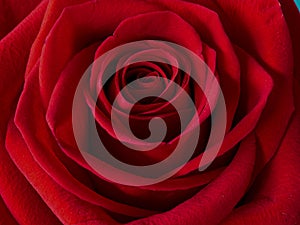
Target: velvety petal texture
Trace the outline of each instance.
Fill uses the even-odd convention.
[[[0,6],[0,224],[108,224],[213,225],[217,224],[250,225],[254,224],[275,225],[290,225],[300,223],[300,141],[300,42],[300,14],[292,0],[212,0],[32,0],[28,1],[2,0]],[[180,157],[185,156],[192,136],[199,129],[195,151],[186,163],[175,166],[179,168],[167,179],[148,185],[130,185],[112,180],[94,168],[88,159],[100,165],[107,165],[104,157],[97,157],[90,128],[91,123],[110,154],[119,161],[140,168],[157,164],[173,155],[177,145],[183,138],[186,148]],[[224,138],[209,146],[209,139],[215,117],[224,98],[226,109],[226,122]],[[151,134],[151,123],[153,118],[160,118],[166,125],[166,134],[153,149],[145,150],[157,140],[146,142]],[[85,74],[86,88],[79,103],[80,131],[76,133],[73,119],[76,94]],[[137,48],[111,55],[98,65],[97,60],[119,46],[138,41],[146,41]],[[192,52],[205,65],[198,67],[187,55],[183,55],[167,42],[176,44]],[[220,147],[211,164],[203,171],[199,171],[199,164],[219,143]],[[120,135],[116,132],[113,122],[124,128],[127,118],[133,138],[125,132]],[[159,62],[149,60],[129,63],[145,55],[153,55],[165,61]],[[112,77],[106,81],[106,72],[114,63],[122,68],[115,71]],[[189,119],[182,125],[179,111]],[[144,151],[139,151],[129,146],[140,146]],[[81,150],[77,134],[85,147]],[[215,80],[222,90],[216,89]],[[179,65],[183,65],[187,70],[182,70]],[[194,108],[189,105],[190,98]],[[192,73],[198,78],[193,80]],[[112,119],[113,111],[117,116]],[[140,95],[148,98],[139,99]]]

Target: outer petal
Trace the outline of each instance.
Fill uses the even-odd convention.
[[[300,170],[300,141],[300,96],[299,92],[300,84],[298,80],[295,90],[298,90],[296,100],[297,105],[296,112],[279,150],[275,157],[260,175],[251,190],[250,194],[247,198],[248,203],[241,207],[236,209],[222,224],[238,224],[245,225],[249,224],[268,225],[287,225],[299,223],[300,219],[300,192],[299,194],[300,180],[299,176]]]
[[[255,158],[255,149],[256,149],[254,136],[251,134],[243,141],[237,154],[231,164],[227,167],[223,173],[206,187],[190,199],[168,212],[132,222],[132,224],[152,224],[175,225],[212,225],[217,224],[225,217],[226,217],[244,194],[250,181],[254,166]]]
[[[104,0],[102,1],[92,1],[79,5],[65,7],[59,18],[58,17],[50,31],[42,26],[40,34],[37,39],[37,42],[41,37],[45,38],[39,41],[46,44],[42,48],[39,44],[33,46],[27,69],[27,73],[33,68],[32,63],[35,63],[39,56],[41,56],[41,63],[39,80],[41,88],[41,92],[43,103],[47,106],[54,87],[58,79],[59,75],[68,62],[76,52],[93,43],[103,39],[110,35],[121,21],[128,17],[142,13],[157,10],[157,7],[148,3],[140,1],[120,1],[112,0],[110,1]],[[78,15],[89,15],[87,16],[78,17]],[[41,33],[47,33],[42,36]],[[53,15],[50,13],[49,18]]]
[[[18,166],[23,173],[24,177],[30,181],[31,185],[35,188],[39,195],[48,206],[47,210],[51,209],[60,221],[65,224],[75,224],[90,220],[98,220],[99,224],[114,224],[112,219],[99,207],[88,203],[74,196],[70,192],[65,190],[58,184],[43,170],[39,167],[38,163],[36,163],[18,130],[12,120],[9,125],[6,143],[14,163]],[[36,215],[32,215],[28,219],[25,224],[42,224],[46,217],[49,224],[55,224],[50,216],[45,214],[37,205],[31,203],[35,208],[31,211],[38,214]],[[15,198],[15,204],[18,202]],[[19,153],[22,152],[22,155]]]
[[[20,24],[8,35],[0,41],[0,76],[1,76],[0,91],[1,112],[0,123],[0,193],[3,200],[2,204],[6,204],[6,207],[2,205],[0,210],[1,218],[1,224],[13,224],[14,222],[8,212],[9,211],[17,223],[26,224],[39,224],[43,223],[50,224],[59,224],[59,222],[25,178],[12,161],[5,147],[4,139],[6,134],[6,128],[11,112],[15,107],[24,77],[25,68],[30,48],[37,33],[42,20],[47,3],[43,2]],[[47,221],[43,220],[47,217]]]
[[[36,66],[28,77],[25,84],[24,90],[20,98],[16,112],[15,119],[15,123],[28,147],[29,148],[23,147],[32,154],[35,162],[45,171],[46,171],[45,176],[49,175],[59,185],[71,193],[73,198],[79,197],[79,198],[88,202],[105,208],[114,212],[123,213],[127,215],[138,216],[146,216],[155,212],[150,211],[115,202],[103,196],[99,195],[93,190],[84,184],[79,182],[66,167],[63,162],[64,157],[46,122],[44,110],[41,107],[41,98],[38,91],[38,70]],[[42,185],[38,187],[39,192],[45,192]],[[7,140],[12,145],[11,137],[7,136]],[[35,120],[30,120],[31,116],[35,118]],[[20,158],[16,154],[14,158]],[[62,195],[58,191],[57,196]],[[31,177],[31,179],[38,179],[35,177]],[[20,163],[23,161],[17,161]]]
[[[8,209],[5,204],[5,201],[4,203],[1,197],[0,200],[0,209],[1,215],[0,220],[0,224],[7,224],[16,225],[18,224]]]
[[[293,71],[293,63],[292,46],[288,28],[281,9],[279,2],[275,0],[257,1],[247,0],[238,2],[234,0],[216,0],[217,3],[220,8],[218,12],[225,27],[232,41],[254,56],[272,76],[274,83],[274,87],[259,123],[256,131],[261,149],[258,158],[260,160],[257,164],[257,172],[271,159],[279,145],[288,124],[293,108],[293,95],[292,91]]]
[[[2,0],[0,3],[0,40],[16,26],[36,7],[41,0],[22,0],[24,1],[16,0]]]
[[[282,142],[278,153],[258,178],[249,195],[246,200],[246,205],[236,209],[227,219],[223,221],[223,224],[248,224],[281,225],[297,224],[300,220],[300,196],[299,192],[300,182],[299,176],[300,170],[299,162],[300,158],[300,125],[300,72],[299,60],[300,48],[299,40],[300,38],[300,15],[292,0],[282,1],[282,7],[285,14],[293,41],[294,59],[295,63],[294,72],[295,76],[294,83],[294,91],[296,110],[287,132]]]
[[[280,3],[276,0],[255,1],[251,0],[238,1],[234,0],[217,0],[213,1],[207,0],[189,0],[196,4],[203,5],[213,10],[218,14],[226,32],[230,39],[230,41],[238,46],[254,57],[272,77],[274,82],[274,87],[264,111],[256,131],[261,149],[258,159],[257,168],[257,172],[270,160],[276,151],[284,134],[293,110],[292,78],[293,70],[293,61],[291,40],[285,18],[282,12]],[[292,12],[294,22],[289,19],[292,29],[296,32],[299,21],[299,12],[297,16],[296,8],[292,1],[288,4],[284,4],[287,2],[282,1],[285,11]],[[277,121],[275,125],[273,121]],[[298,57],[299,60],[299,53],[297,53]],[[299,42],[297,38],[295,41]]]

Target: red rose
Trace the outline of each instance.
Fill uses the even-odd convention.
[[[299,163],[300,157],[300,98],[299,94],[300,24],[299,12],[291,0],[279,2],[275,0],[250,1],[216,0],[144,0],[107,0],[103,1],[63,0],[14,2],[10,0],[0,3],[0,77],[1,114],[0,127],[0,224],[178,224],[300,224]],[[184,140],[181,157],[176,157],[174,171],[163,171],[171,175],[148,185],[138,185],[143,169],[171,157],[182,136]],[[137,172],[117,170],[94,152],[93,140],[88,122],[92,122],[96,132],[111,155],[124,163],[136,166]],[[206,149],[214,129],[214,118],[222,125],[218,112],[223,95],[226,107],[226,131],[223,141],[218,139],[221,146],[214,157],[213,147]],[[157,117],[163,118],[167,127],[163,140],[161,130],[155,130],[159,134],[145,144],[139,142],[152,134],[150,120]],[[206,64],[199,65],[169,43],[173,43],[191,52]],[[132,133],[116,132],[113,125],[124,126],[126,119],[125,113],[130,114],[128,122]],[[86,73],[88,90],[83,91],[79,102],[75,95]],[[130,43],[139,44],[137,48],[128,48],[114,55],[104,55]],[[145,55],[158,59],[125,64]],[[194,133],[199,140],[195,146],[188,146]],[[146,150],[158,143],[153,150],[139,152],[129,148],[136,147]],[[105,77],[106,68],[115,69],[109,79]],[[180,124],[181,115],[187,116],[188,120],[184,125]],[[194,150],[186,163],[184,159],[190,150]],[[189,98],[197,111],[190,111]],[[111,114],[116,109],[115,119],[111,119]],[[123,88],[135,86],[132,91]],[[97,59],[106,59],[98,64]],[[214,81],[220,85],[220,91]],[[145,180],[153,179],[152,175]],[[140,78],[139,83],[133,81]]]

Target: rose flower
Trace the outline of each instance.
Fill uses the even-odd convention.
[[[291,0],[113,0],[5,0],[0,3],[0,108],[0,224],[135,224],[190,225],[239,224],[290,225],[300,223],[300,92],[300,20],[299,11]]]

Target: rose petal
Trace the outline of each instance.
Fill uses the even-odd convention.
[[[41,63],[40,72],[41,74],[39,79],[42,98],[45,107],[47,107],[51,94],[60,74],[68,61],[69,61],[76,52],[89,45],[106,37],[111,34],[119,23],[127,17],[141,13],[148,12],[157,8],[145,2],[136,2],[134,7],[132,7],[133,2],[113,1],[109,1],[92,1],[81,5],[66,7],[63,11],[61,15],[52,28],[47,37],[45,44],[41,53]],[[79,13],[81,15],[90,15],[87,17],[78,17]],[[111,10],[115,10],[112,15]]]
[[[1,197],[0,200],[0,209],[1,213],[0,222],[2,224],[7,224],[16,225],[18,224],[15,219],[10,212],[7,207],[5,203]]]
[[[220,16],[232,41],[244,49],[256,58],[265,69],[269,72],[273,79],[274,83],[274,88],[267,105],[261,118],[259,126],[256,131],[262,150],[259,157],[260,161],[257,166],[258,170],[264,166],[271,158],[277,148],[284,133],[293,110],[292,81],[293,62],[291,41],[288,29],[278,0],[257,1],[247,0],[241,4],[237,4],[236,1],[230,0],[231,1],[217,0],[218,5],[221,9]]]
[[[54,180],[62,187],[72,194],[88,202],[108,209],[114,212],[134,216],[146,216],[154,212],[119,203],[99,195],[85,185],[76,180],[67,169],[60,159],[64,157],[46,122],[45,117],[45,111],[41,108],[42,102],[39,94],[38,83],[38,70],[34,69],[28,77],[16,111],[15,122],[31,153],[38,165],[52,177],[50,178]],[[34,116],[35,120],[33,121],[30,119]]]
[[[239,73],[239,64],[231,42],[224,30],[221,20],[215,12],[207,8],[200,5],[178,0],[169,1],[167,0],[150,0],[154,3],[177,14],[187,22],[198,32],[202,39],[207,45],[215,50],[217,55],[217,69],[220,79],[220,83],[224,95],[227,108],[227,119],[228,129],[230,128],[238,102],[240,90],[239,83],[240,76]]]
[[[300,78],[298,72],[300,68],[299,64],[296,63],[294,69],[296,76],[294,82],[294,91],[296,110],[290,123],[290,125],[278,151],[274,158],[259,176],[255,184],[247,197],[244,205],[238,208],[232,213],[228,219],[224,220],[224,224],[247,224],[251,223],[260,224],[282,224],[296,224],[300,219],[299,207],[300,197],[298,190],[300,185],[299,174],[300,170],[299,163],[300,156],[298,151],[299,147],[299,139],[300,133],[299,122],[300,114],[299,98]],[[300,47],[298,41],[300,37],[299,28],[299,13],[293,1],[282,1],[282,6],[289,25],[293,40],[295,63],[299,57]]]
[[[37,37],[34,42],[32,46],[32,50],[30,52],[30,56],[28,60],[28,64],[26,70],[26,76],[27,76],[36,63],[37,61],[40,57],[45,41],[46,38],[48,34],[61,14],[65,7],[74,5],[82,3],[86,1],[87,0],[71,0],[63,1],[57,0],[53,0],[51,1],[50,1],[46,11],[44,15],[44,19]]]
[[[299,192],[300,180],[299,176],[300,170],[299,162],[300,158],[299,150],[300,146],[299,138],[300,136],[300,96],[298,91],[300,87],[300,83],[298,79],[298,84],[295,85],[295,93],[297,96],[295,100],[297,104],[296,112],[293,117],[288,130],[276,155],[263,171],[258,177],[254,185],[247,196],[245,204],[232,212],[231,215],[221,224],[252,224],[279,225],[296,224],[300,219],[300,212],[299,208],[300,196]]]
[[[23,2],[24,1],[16,0],[18,1],[10,0],[4,0],[0,2],[0,40],[4,37],[20,23],[41,1],[42,0],[27,0]]]
[[[191,50],[196,54],[200,56],[202,51],[202,43],[199,35],[192,26],[185,21],[179,16],[172,12],[166,11],[160,12],[152,12],[128,18],[120,23],[114,32],[113,36],[113,40],[109,39],[109,42],[104,42],[97,52],[96,57],[98,57],[107,51],[123,43],[125,43],[147,39],[155,39],[169,41],[178,44]],[[136,32],[132,32],[133,29]]]
[[[269,75],[255,60],[242,50],[238,48],[235,48],[240,60],[241,70],[241,102],[239,108],[240,113],[242,113],[236,125],[232,129],[231,131],[227,133],[222,144],[221,148],[218,153],[218,156],[222,156],[229,151],[252,131],[255,127],[265,106],[270,93],[273,87],[273,82]],[[195,170],[198,168],[202,155],[201,155],[188,162],[186,165],[178,175],[183,175]]]
[[[19,75],[24,73],[29,51],[40,26],[44,12],[48,2],[43,2],[25,19],[11,32],[4,38],[0,42],[0,74],[1,76],[0,91],[1,104],[0,133],[0,189],[1,196],[7,208],[17,222],[23,224],[38,223],[59,224],[59,222],[32,187],[28,181],[24,177],[20,170],[13,163],[5,147],[5,132],[10,115],[15,106],[25,76]],[[1,211],[1,216],[5,217],[5,211]],[[47,222],[42,218],[48,218]]]
[[[246,191],[251,179],[251,175],[253,171],[255,159],[255,148],[256,150],[254,134],[243,140],[243,141],[237,154],[231,164],[226,168],[224,172],[206,187],[190,199],[171,210],[165,213],[153,216],[132,222],[131,224],[162,224],[166,225],[181,224],[199,225],[216,224],[230,213],[233,208]]]
[[[5,145],[1,139],[0,156],[1,161],[0,172],[1,183],[0,188],[0,192],[6,206],[12,215],[16,222],[23,224],[37,223],[35,224],[43,223],[51,225],[52,224],[60,224],[58,220],[41,198],[31,185],[25,178],[22,170],[15,165],[11,158],[8,154],[7,149],[3,147]],[[1,216],[6,215],[5,211],[1,211]],[[16,150],[19,151],[19,146],[17,146]],[[47,221],[43,220],[47,217]]]
[[[90,204],[82,200],[63,188],[57,183],[53,179],[48,173],[41,168],[32,156],[26,144],[17,128],[12,121],[9,125],[6,142],[9,151],[15,163],[22,171],[24,176],[28,179],[39,195],[48,206],[47,210],[51,209],[55,216],[60,219],[63,223],[72,224],[81,222],[86,220],[97,219],[102,221],[102,225],[114,221],[107,216],[103,209],[98,206]],[[52,218],[48,215],[41,217],[41,209],[39,208],[32,212],[38,212],[39,214],[37,218],[43,220]],[[34,217],[31,217],[29,223],[33,222]],[[19,154],[21,150],[22,155]],[[51,224],[50,220],[48,224]]]

